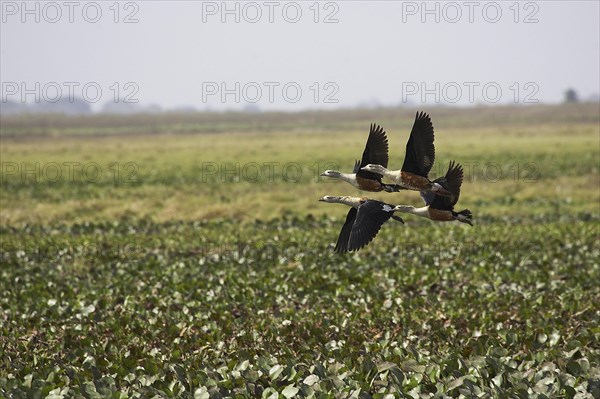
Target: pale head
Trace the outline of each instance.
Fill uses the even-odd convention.
[[[320,176],[328,177],[339,178],[341,174],[340,172],[332,170],[327,170],[320,174]]]
[[[323,202],[334,203],[339,203],[341,199],[341,197],[337,196],[329,196],[327,195],[320,198],[319,197],[319,201]]]
[[[415,210],[415,207],[408,205],[398,205],[394,207],[394,211],[403,212],[410,212]]]
[[[380,165],[374,164],[369,164],[361,168],[361,170],[378,174],[383,176],[387,172],[386,168]]]

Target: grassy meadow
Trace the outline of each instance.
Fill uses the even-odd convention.
[[[0,398],[128,398],[132,397],[231,398],[599,398],[600,390],[600,113],[596,104],[549,106],[423,109],[431,114],[436,134],[436,161],[431,178],[444,174],[450,159],[463,163],[466,175],[457,209],[469,208],[474,213],[474,227],[458,223],[435,223],[405,214],[405,225],[389,221],[372,243],[358,253],[336,255],[332,250],[348,208],[316,201],[322,195],[368,195],[390,203],[421,205],[419,193],[361,193],[345,183],[318,177],[325,168],[349,172],[363,151],[370,122],[380,123],[388,133],[391,168],[400,168],[415,110],[395,109],[320,112],[243,114],[235,113],[65,117],[54,115],[2,116],[0,135]]]

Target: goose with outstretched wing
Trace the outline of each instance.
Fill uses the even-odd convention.
[[[369,244],[375,237],[384,223],[391,218],[404,224],[403,219],[394,215],[395,210],[395,206],[376,200],[365,198],[345,196],[324,196],[319,199],[319,201],[331,203],[340,203],[351,207],[347,215],[346,220],[340,232],[335,248],[335,252],[342,253],[358,250]]]
[[[395,188],[419,191],[425,193],[433,193],[444,196],[448,196],[451,194],[439,184],[429,180],[428,176],[435,160],[434,131],[431,119],[428,114],[421,112],[417,112],[416,116],[406,148],[405,158],[401,170],[389,170],[386,165],[374,163],[367,164],[360,169],[363,171],[367,171],[392,180],[396,184]]]
[[[454,207],[458,201],[460,194],[460,190],[463,180],[463,169],[461,165],[452,161],[449,165],[448,172],[443,176],[433,181],[440,185],[452,195],[444,196],[429,192],[422,192],[421,195],[425,203],[424,207],[417,208],[407,205],[399,205],[394,208],[395,211],[412,214],[418,216],[424,217],[436,221],[451,221],[455,220],[472,225],[472,214],[470,210],[466,209],[459,212],[455,212]]]
[[[367,142],[361,160],[356,161],[352,173],[343,173],[333,170],[326,170],[320,175],[327,177],[343,180],[356,188],[364,191],[377,192],[384,190],[389,192],[396,191],[402,188],[395,185],[387,185],[381,182],[381,175],[364,170],[362,169],[369,164],[378,164],[387,167],[388,161],[388,142],[386,133],[380,125],[371,124]]]

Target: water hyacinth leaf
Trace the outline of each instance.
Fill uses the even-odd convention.
[[[94,312],[95,311],[95,307],[92,303],[91,305],[86,306],[81,309],[81,312],[83,316],[87,316]]]
[[[582,358],[578,360],[582,373],[586,373],[589,371],[590,367],[590,363],[588,359],[586,358]]]
[[[263,391],[262,396],[263,399],[277,399],[279,395],[277,391],[273,388],[272,387],[268,387]]]
[[[251,382],[256,382],[260,377],[260,373],[259,375],[258,371],[250,369],[246,369],[248,370],[245,370],[241,373],[244,378],[248,381]]]
[[[551,377],[547,378],[549,379],[543,379],[539,381],[534,385],[532,389],[536,392],[541,394],[545,394],[550,392],[550,386],[554,381],[555,380]]]
[[[312,374],[308,376],[303,380],[303,383],[309,386],[311,386],[316,383],[320,380],[319,376],[315,375],[316,374]]]
[[[299,391],[299,389],[293,385],[288,385],[281,392],[283,396],[289,399],[294,397]]]
[[[581,365],[578,361],[572,360],[567,363],[566,370],[571,374],[576,377],[580,375],[583,371]]]
[[[200,387],[194,391],[194,399],[209,399],[210,397],[210,395],[207,388],[205,387]]]
[[[447,388],[450,391],[461,386],[462,385],[465,378],[464,375],[463,377],[457,378],[448,383]]]
[[[235,370],[238,371],[243,371],[247,369],[249,365],[249,360],[245,360],[240,363],[236,365]]]
[[[420,365],[417,361],[413,359],[409,359],[408,361],[402,362],[400,367],[403,371],[419,373],[423,373],[425,371],[426,367],[425,365]]]
[[[558,331],[554,330],[551,334],[548,342],[550,346],[555,346],[558,342],[560,338],[560,334]]]
[[[276,380],[281,374],[284,369],[284,366],[280,365],[274,365],[269,371],[269,376],[272,380]]]
[[[98,399],[102,398],[102,394],[101,396],[96,390],[94,383],[90,382],[85,382],[83,386],[83,393],[87,398],[92,399]]]
[[[405,378],[403,373],[399,368],[395,367],[394,367],[390,369],[390,373],[392,376],[394,383],[399,387],[401,387]]]
[[[496,387],[501,387],[503,382],[503,373],[499,373],[499,374],[495,376],[492,380]]]
[[[376,367],[377,367],[378,372],[381,373],[390,369],[394,367],[397,367],[395,363],[389,362],[381,362],[383,363],[378,363]]]

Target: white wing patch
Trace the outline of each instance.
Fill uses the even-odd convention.
[[[384,204],[382,210],[386,212],[390,212],[393,211],[394,207],[392,207],[386,204]]]

